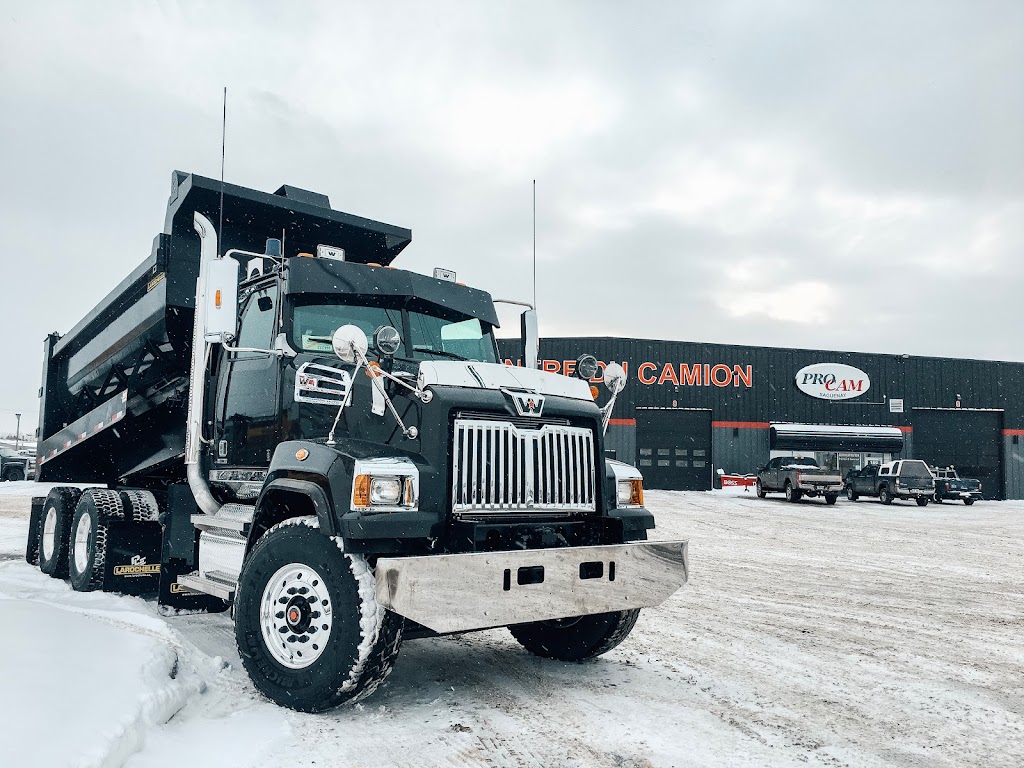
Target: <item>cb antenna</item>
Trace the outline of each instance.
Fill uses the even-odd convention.
[[[536,277],[537,273],[536,262],[536,178],[533,181],[533,303],[535,311],[537,307]]]
[[[225,167],[226,143],[226,99],[227,89],[225,85],[223,92],[222,133],[222,147],[220,189],[220,204],[218,234],[218,241],[221,246],[222,253],[224,249],[223,227],[224,207],[224,189]]]

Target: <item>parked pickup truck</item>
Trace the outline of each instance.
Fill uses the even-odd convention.
[[[798,502],[802,496],[815,497],[822,494],[827,504],[835,504],[843,486],[842,477],[836,472],[821,468],[813,457],[781,457],[772,459],[767,465],[758,469],[756,484],[757,495],[762,499],[770,492],[784,492],[787,501]]]
[[[976,479],[960,478],[956,470],[952,466],[944,469],[932,468],[931,471],[935,481],[935,494],[934,499],[937,503],[941,503],[945,500],[962,500],[967,506],[982,498],[982,483]]]
[[[899,460],[880,465],[870,464],[859,470],[853,470],[846,476],[845,487],[848,500],[855,501],[862,496],[877,497],[883,504],[890,505],[895,498],[908,500],[913,498],[919,506],[926,506],[935,493],[935,482],[925,462],[918,460]]]

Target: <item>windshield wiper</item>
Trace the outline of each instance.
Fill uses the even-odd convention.
[[[417,346],[413,346],[413,352],[422,352],[460,361],[467,361],[467,358],[445,350],[437,350],[429,347]]]

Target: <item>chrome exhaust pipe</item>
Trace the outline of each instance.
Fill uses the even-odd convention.
[[[194,226],[201,239],[201,253],[199,273],[197,281],[187,417],[185,460],[188,484],[199,507],[206,514],[215,515],[222,506],[213,496],[207,481],[202,472],[200,463],[203,444],[202,429],[203,406],[205,399],[206,368],[211,346],[205,339],[207,271],[208,264],[218,257],[217,235],[211,221],[198,212],[194,212]]]

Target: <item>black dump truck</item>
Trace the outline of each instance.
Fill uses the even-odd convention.
[[[537,371],[536,315],[529,306],[522,314],[523,367],[500,365],[493,331],[499,321],[489,293],[456,283],[444,269],[432,277],[393,268],[391,262],[411,241],[410,230],[332,210],[326,196],[286,185],[270,194],[175,171],[164,226],[147,258],[68,333],[45,339],[36,480],[95,487],[56,486],[45,498],[34,498],[26,558],[52,577],[67,578],[76,590],[104,590],[148,596],[173,609],[232,610],[239,655],[256,688],[280,705],[315,712],[369,695],[389,673],[402,640],[504,627],[532,654],[562,660],[584,660],[612,649],[630,633],[641,607],[659,605],[687,581],[687,542],[647,542],[654,520],[643,504],[642,477],[634,467],[606,459],[602,436],[625,375],[612,363],[602,374],[611,395],[600,409],[590,381]],[[578,367],[597,382],[597,361],[585,356]]]

